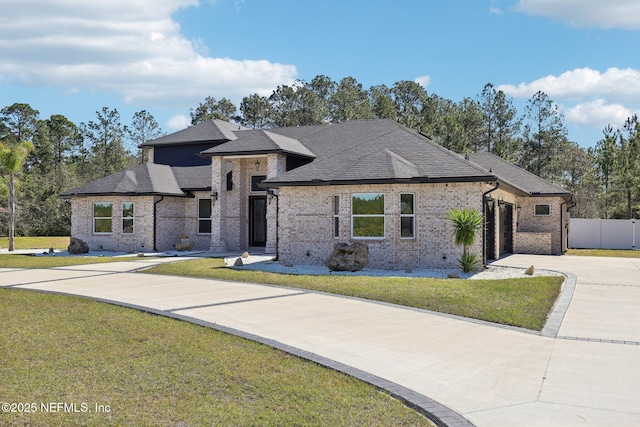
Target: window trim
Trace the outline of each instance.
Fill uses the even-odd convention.
[[[403,192],[400,195],[400,225],[399,229],[400,233],[400,239],[405,240],[411,240],[416,238],[416,226],[415,203],[415,193]],[[411,214],[402,214],[402,195],[410,195],[412,199]],[[411,236],[402,236],[402,218],[411,218],[412,220]]]
[[[384,205],[385,193],[351,193],[351,238],[354,240],[384,240],[386,237],[386,225],[385,210]],[[383,214],[353,214],[353,199],[358,196],[383,196]],[[383,233],[382,236],[355,236],[354,233],[355,218],[382,218],[382,229]]]
[[[135,234],[135,203],[133,202],[122,202],[122,231],[121,229],[122,234],[126,234],[128,235]],[[125,216],[125,207],[123,207],[127,204],[131,205],[132,216]],[[126,232],[125,229],[125,220],[131,220],[131,232]]]
[[[547,217],[551,216],[551,205],[548,203],[542,203],[538,204],[534,204],[534,216],[539,217]],[[539,206],[547,206],[548,210],[548,213],[544,214],[538,214],[537,211],[537,207]]]
[[[113,202],[93,202],[92,207],[93,205],[93,210],[92,214],[93,218],[92,225],[93,230],[93,234],[100,235],[109,235],[113,234]],[[95,209],[96,205],[109,205],[111,209],[111,217],[96,217],[95,214],[96,214]],[[96,220],[110,220],[110,231],[106,232],[102,232],[96,231]]]
[[[211,235],[213,230],[212,229],[212,205],[210,209],[210,213],[208,217],[200,217],[201,213],[200,208],[201,201],[207,200],[211,206],[212,203],[212,198],[198,198],[197,211],[198,220],[197,227],[197,235]],[[209,226],[210,232],[202,232],[200,225],[202,221],[209,221]]]

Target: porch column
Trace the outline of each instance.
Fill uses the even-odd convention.
[[[267,211],[266,215],[267,223],[267,238],[265,250],[266,253],[276,253],[277,247],[277,233],[278,211],[277,213],[278,202],[275,197],[267,196]],[[269,154],[267,157],[267,179],[278,176],[286,171],[286,158],[284,155],[276,154]]]
[[[228,251],[226,237],[226,162],[221,156],[212,157],[212,205],[211,220],[212,222],[210,251],[215,252],[224,252]],[[217,201],[215,195],[217,193]]]

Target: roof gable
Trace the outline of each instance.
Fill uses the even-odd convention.
[[[246,129],[242,127],[222,120],[215,119],[213,120],[208,120],[204,122],[156,139],[144,143],[139,147],[149,147],[167,145],[174,145],[199,143],[222,142],[236,139],[235,131]]]
[[[180,187],[172,171],[170,166],[147,163],[133,168],[116,173],[106,177],[95,180],[76,188],[61,193],[61,197],[91,196],[89,195],[159,195],[184,196],[185,194]]]
[[[391,120],[375,120],[371,121],[356,121],[318,127],[323,128],[300,138],[305,145],[319,157],[313,162],[279,176],[266,180],[265,184],[274,186],[289,185],[315,185],[319,182],[331,183],[364,182],[390,182],[400,180],[410,180],[422,182],[437,181],[455,182],[462,181],[491,181],[497,179],[494,175],[436,144],[427,138]],[[278,129],[273,131],[287,133],[286,129]]]
[[[250,155],[272,153],[278,152],[297,155],[312,158],[316,157],[309,149],[299,141],[293,138],[266,130],[244,130],[236,133],[237,139],[230,141],[209,149],[202,151],[199,155],[208,157],[226,155]]]

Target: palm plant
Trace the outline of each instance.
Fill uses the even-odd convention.
[[[9,236],[9,251],[14,251],[15,227],[15,188],[17,176],[22,169],[25,162],[30,152],[34,150],[34,145],[30,142],[21,142],[23,143],[8,147],[0,142],[0,169],[7,174],[8,182],[8,198],[9,228],[8,232]]]
[[[447,215],[447,219],[454,227],[453,232],[456,246],[463,245],[463,254],[459,261],[461,267],[464,272],[472,271],[476,266],[478,262],[477,255],[469,253],[469,247],[474,243],[476,233],[482,225],[483,221],[483,216],[478,210],[470,208],[457,208],[449,211]]]

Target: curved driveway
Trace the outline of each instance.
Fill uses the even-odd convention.
[[[255,336],[310,357],[372,374],[373,383],[398,384],[402,390],[411,390],[442,404],[461,415],[456,417],[444,410],[439,414],[437,404],[431,411],[450,425],[503,426],[574,426],[595,425],[640,426],[640,259],[557,257],[514,255],[495,263],[501,265],[534,267],[570,272],[577,275],[577,286],[565,315],[558,318],[559,330],[548,336],[418,310],[294,289],[222,281],[137,274],[135,270],[164,260],[145,260],[39,270],[0,269],[0,286],[58,292],[123,303]]]

